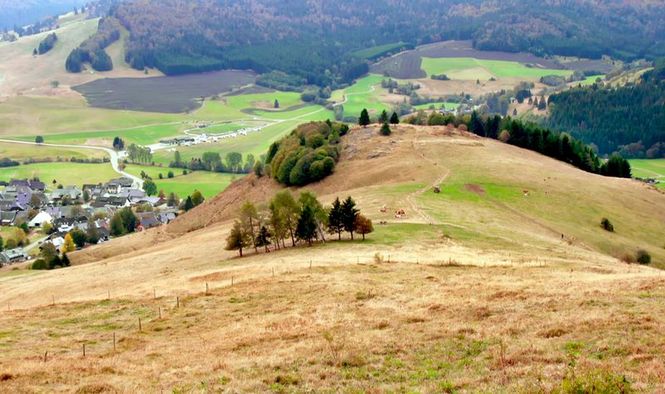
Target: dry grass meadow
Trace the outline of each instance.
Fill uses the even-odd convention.
[[[377,128],[355,129],[345,138],[343,157],[334,175],[311,187],[325,202],[351,194],[375,224],[376,232],[366,241],[343,241],[239,258],[223,249],[231,218],[243,200],[266,201],[279,187],[267,179],[249,177],[235,182],[227,191],[164,228],[116,240],[71,256],[77,266],[52,272],[0,271],[0,392],[579,392],[661,392],[665,390],[665,274],[655,267],[665,264],[665,194],[633,181],[598,177],[528,151],[443,128],[400,127],[389,138],[379,137]],[[644,247],[653,255],[654,266],[629,265],[615,258]],[[598,227],[603,215],[610,218],[618,231],[612,235]],[[405,209],[408,217],[395,220],[394,209]],[[433,184],[442,186],[440,195],[431,191]]]

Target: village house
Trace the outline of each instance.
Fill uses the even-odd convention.
[[[6,250],[0,253],[0,267],[4,265],[9,265],[19,263],[30,259],[29,255],[21,248],[15,248],[17,249]]]

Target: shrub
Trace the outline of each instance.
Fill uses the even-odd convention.
[[[380,130],[380,134],[384,136],[388,136],[391,135],[391,129],[388,123],[384,123],[381,128]]]
[[[601,227],[605,230],[609,232],[614,232],[614,227],[612,223],[607,218],[603,218],[601,221]]]
[[[31,267],[32,270],[47,270],[48,268],[48,266],[45,260],[43,259],[39,259],[34,262],[33,263]]]
[[[650,264],[651,262],[651,257],[649,253],[645,250],[641,249],[637,251],[636,256],[636,260],[639,264],[646,265]]]

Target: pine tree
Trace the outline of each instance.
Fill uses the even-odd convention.
[[[387,123],[389,118],[388,119],[388,114],[386,110],[383,110],[381,114],[380,115],[379,119],[379,123],[383,123],[383,124]]]
[[[188,196],[184,204],[183,209],[186,211],[188,211],[194,208],[194,204],[192,200],[191,196]]]
[[[384,136],[387,136],[391,135],[392,132],[390,127],[388,123],[383,123],[380,130],[380,134]]]
[[[359,118],[359,125],[365,127],[371,123],[368,111],[366,110],[368,109],[363,109]]]
[[[339,198],[336,198],[331,207],[328,218],[328,231],[332,234],[338,234],[338,240],[341,240],[341,234],[344,229],[344,226],[342,216],[342,207]]]
[[[271,245],[271,239],[272,235],[269,230],[266,226],[261,226],[256,239],[255,246],[259,247],[262,246],[264,247],[266,252],[269,252],[269,245]]]
[[[342,217],[342,221],[343,227],[345,231],[350,233],[352,241],[354,238],[355,224],[359,211],[356,207],[355,201],[349,196],[342,204],[341,209]]]
[[[316,236],[317,226],[316,222],[312,208],[307,204],[302,210],[297,225],[296,230],[296,234],[298,238],[304,241],[307,241],[310,247],[312,245],[312,241]]]
[[[399,124],[400,122],[400,120],[398,114],[395,112],[394,111],[390,119],[390,123],[394,125]]]

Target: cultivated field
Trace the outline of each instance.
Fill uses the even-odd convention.
[[[35,146],[10,143],[4,143],[0,142],[0,158],[10,158],[20,162],[31,159],[38,160],[48,159],[52,160],[77,158],[75,159],[103,158],[107,156],[104,152],[84,149],[79,149],[57,148],[46,146]]]
[[[72,88],[83,95],[91,107],[149,112],[180,113],[191,111],[201,106],[201,98],[209,97],[231,91],[255,82],[256,76],[253,72],[228,70],[208,73],[147,78],[138,80],[134,78],[104,78]]]
[[[187,175],[183,175],[183,170],[175,168],[146,166],[134,165],[129,165],[124,169],[129,173],[136,176],[140,176],[142,171],[152,178],[156,184],[158,191],[164,191],[168,197],[168,193],[175,193],[181,198],[191,195],[195,190],[199,190],[206,198],[214,197],[228,187],[232,181],[243,175],[216,173],[204,171],[190,172]],[[168,179],[168,171],[174,172],[174,178]],[[162,174],[163,179],[159,179],[159,174]]]
[[[310,188],[328,203],[336,196],[354,195],[364,213],[374,219],[376,231],[366,242],[336,242],[237,259],[234,253],[221,250],[230,222],[243,200],[266,201],[279,187],[267,179],[246,178],[235,183],[225,192],[166,227],[120,239],[71,256],[75,263],[95,262],[53,272],[23,275],[24,271],[0,272],[0,303],[9,308],[0,315],[2,342],[0,357],[0,390],[95,391],[287,391],[512,392],[591,391],[614,392],[617,387],[649,392],[665,390],[665,370],[663,348],[665,277],[657,269],[625,264],[612,257],[610,250],[633,251],[637,246],[649,249],[657,266],[665,261],[662,233],[664,195],[631,180],[603,178],[515,147],[461,133],[446,134],[445,129],[400,127],[388,138],[379,138],[377,128],[355,129],[345,141],[342,161],[332,176]],[[618,232],[609,235],[598,224],[602,215],[611,218]],[[396,219],[391,212],[404,208],[407,218]],[[441,194],[432,193],[432,184],[442,186]]]

